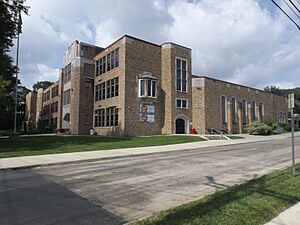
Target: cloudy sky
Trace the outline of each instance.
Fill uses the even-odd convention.
[[[54,81],[58,79],[58,68],[62,67],[63,57],[63,52],[73,41],[77,40],[105,47],[124,34],[128,34],[159,44],[170,41],[192,48],[193,60],[193,74],[210,76],[245,85],[261,88],[272,84],[283,88],[300,86],[300,31],[268,0],[128,0],[87,0],[83,1],[65,0],[27,0],[26,4],[30,6],[30,16],[23,16],[23,33],[20,40],[20,76],[22,84],[30,88],[34,82],[41,80],[49,80]],[[287,11],[288,7],[284,6],[282,0],[277,0]],[[15,49],[13,48],[10,53],[15,57]]]

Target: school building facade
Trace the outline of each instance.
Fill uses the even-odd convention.
[[[182,134],[189,133],[191,128],[195,128],[198,133],[206,133],[210,128],[223,129],[231,133],[242,133],[247,124],[255,120],[262,120],[267,116],[272,116],[282,123],[287,122],[288,107],[286,98],[263,91],[207,77],[192,76],[192,64],[191,49],[174,43],[164,43],[159,45],[136,38],[126,34],[107,47],[103,48],[76,41],[65,51],[63,67],[60,71],[60,79],[54,84],[45,90],[29,93],[26,97],[26,122],[29,130],[39,125],[46,126],[53,123],[57,129],[63,128],[73,134],[88,134],[92,128],[97,135],[118,135],[133,136],[163,134]],[[52,96],[52,88],[56,92]]]

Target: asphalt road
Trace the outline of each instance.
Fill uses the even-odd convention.
[[[91,161],[35,168],[30,170],[23,170],[0,172],[0,224],[20,224],[24,225],[47,224],[120,224],[148,216],[152,214],[202,197],[224,188],[231,186],[270,172],[275,169],[281,168],[291,163],[291,154],[290,139],[280,139],[282,140],[265,141],[243,144],[201,149],[196,149],[147,155],[143,156]],[[296,145],[300,146],[300,137],[296,137]]]

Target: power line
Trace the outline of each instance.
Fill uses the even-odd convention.
[[[293,8],[297,8],[296,9],[300,14],[300,11],[294,3],[290,0],[288,1],[295,7]]]
[[[274,0],[270,0],[280,9],[280,11],[286,15],[298,29],[299,31],[300,29],[300,28],[298,24],[283,10]]]
[[[287,0],[283,0],[285,3],[296,16],[300,19],[300,16],[296,13],[298,12],[294,12],[296,11],[285,1]]]

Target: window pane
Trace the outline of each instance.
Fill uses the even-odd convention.
[[[187,79],[186,72],[187,71],[182,71],[182,79],[185,80]]]
[[[182,70],[178,69],[176,71],[176,77],[177,79],[181,79],[181,71]]]
[[[154,79],[152,82],[152,97],[156,97],[156,82]]]
[[[140,96],[145,96],[145,80],[140,80]]]
[[[177,99],[176,102],[176,107],[181,108],[181,99]]]
[[[187,108],[187,100],[182,100],[182,108]]]
[[[187,91],[186,80],[182,80],[182,91],[186,92]]]
[[[151,97],[151,80],[146,80],[147,84],[147,96]]]
[[[186,64],[187,66],[186,61],[182,60],[182,70],[185,70],[186,71],[187,69],[186,66],[187,68]]]
[[[182,60],[178,59],[176,61],[176,68],[181,68],[181,61]]]
[[[179,79],[177,79],[177,80],[176,84],[177,82],[176,89],[176,90],[181,91],[181,80]]]

